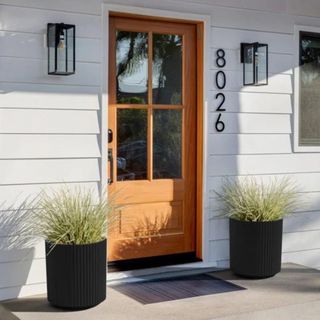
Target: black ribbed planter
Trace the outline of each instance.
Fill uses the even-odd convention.
[[[63,308],[74,309],[82,309],[94,306],[105,300],[106,296],[106,240],[97,243],[84,245],[56,245],[51,251],[51,244],[46,241],[46,260],[47,282],[47,292],[48,300],[52,305]]]
[[[230,230],[230,268],[235,274],[250,278],[265,278],[273,276],[278,273],[281,269],[282,237],[283,225],[283,221],[281,220],[266,222],[248,222],[230,219],[229,232]]]

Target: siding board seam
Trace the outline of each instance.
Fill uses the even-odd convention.
[[[1,4],[0,2],[0,7],[1,7],[20,8],[32,10],[43,11],[49,12],[66,13],[72,15],[92,16],[97,17],[101,17],[101,14],[86,13],[82,12],[72,11],[60,10],[49,8],[51,9],[42,8],[31,6],[16,5],[8,4]]]
[[[4,55],[0,55],[0,58],[13,59],[27,60],[34,61],[46,62],[47,60],[48,59],[35,58],[31,57],[13,56]],[[76,63],[83,64],[96,64],[101,65],[101,62],[99,61],[80,60],[78,60],[76,59]]]
[[[268,31],[263,31],[256,29],[250,29],[238,27],[234,27],[220,26],[211,25],[211,28],[220,29],[234,30],[241,31],[250,32],[254,32],[266,34],[273,34],[289,36],[293,36],[294,32],[286,33],[286,32]],[[270,53],[274,53],[272,52],[270,51]]]
[[[32,82],[22,81],[24,82],[18,81],[1,81],[0,79],[0,84],[15,84],[38,85],[49,85],[63,87],[82,87],[95,88],[99,88],[100,90],[100,85],[86,85],[78,84],[58,83],[40,82]],[[95,93],[98,94],[98,93],[99,92]]]

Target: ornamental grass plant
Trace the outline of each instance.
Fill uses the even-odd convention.
[[[251,222],[262,222],[279,220],[291,213],[298,206],[297,193],[297,188],[290,178],[274,179],[269,183],[263,183],[263,182],[251,177],[246,177],[242,180],[232,181],[226,179],[223,184],[221,192],[216,192],[217,196],[223,203],[223,215],[236,220]]]
[[[65,186],[62,190],[51,192],[42,192],[36,204],[36,208],[33,213],[30,223],[34,235],[43,238],[49,242],[54,246],[58,244],[66,244],[79,245],[96,243],[106,238],[107,232],[115,222],[117,218],[117,207],[114,203],[114,198],[108,198],[98,199],[92,190],[84,190],[80,189],[72,190]]]

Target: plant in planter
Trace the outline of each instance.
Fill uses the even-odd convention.
[[[223,184],[221,193],[216,192],[218,196],[224,203],[224,216],[229,217],[230,247],[230,268],[236,274],[247,277],[254,278],[264,278],[273,276],[281,270],[282,237],[283,229],[283,217],[292,212],[297,205],[297,196],[296,189],[293,183],[287,178],[280,180],[274,179],[271,183],[267,184],[260,182],[253,178],[246,178],[241,181],[230,182],[228,180]]]
[[[31,227],[34,234],[45,239],[47,282],[47,290],[48,300],[52,305],[65,308],[77,309],[88,308],[96,305],[106,299],[106,236],[108,228],[112,225],[116,217],[115,208],[111,201],[104,199],[98,200],[93,192],[80,190],[72,191],[66,187],[61,190],[50,194],[44,192],[40,196],[32,216]]]

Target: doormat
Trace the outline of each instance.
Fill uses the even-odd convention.
[[[149,304],[170,301],[201,296],[223,293],[242,290],[246,289],[234,284],[218,278],[216,278],[208,274],[198,274],[196,275],[180,276],[171,278],[150,280],[135,282],[119,284],[112,286],[112,288],[123,294],[128,296],[137,301],[143,304]]]

